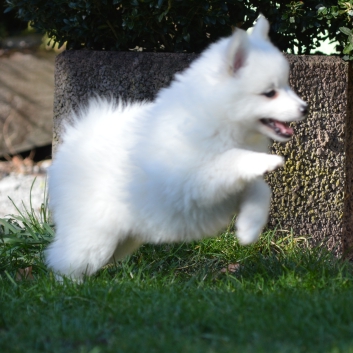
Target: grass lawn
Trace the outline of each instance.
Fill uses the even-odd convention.
[[[59,285],[45,267],[42,252],[54,233],[43,210],[39,221],[31,213],[7,220],[0,219],[0,352],[76,352],[80,353],[121,352],[135,353],[172,352],[220,352],[238,353],[255,352],[283,353],[288,352],[353,352],[353,265],[335,258],[323,248],[310,249],[305,238],[296,238],[285,232],[271,232],[264,234],[259,242],[253,246],[241,247],[230,230],[215,238],[196,243],[154,246],[146,245],[124,262],[105,268],[96,275],[79,284],[66,280]],[[26,268],[31,272],[26,279],[23,273]]]

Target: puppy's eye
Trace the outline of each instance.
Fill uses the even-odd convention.
[[[272,98],[276,96],[277,94],[278,93],[274,90],[270,90],[270,91],[263,93],[263,95],[269,98]]]

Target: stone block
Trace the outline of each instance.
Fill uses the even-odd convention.
[[[96,96],[120,98],[125,101],[152,100],[161,88],[168,86],[175,73],[186,68],[196,56],[195,54],[157,53],[127,52],[83,51],[65,51],[56,57],[55,76],[54,116],[53,155],[61,138],[63,123],[70,120],[70,113],[77,110],[79,106],[86,104],[89,99]]]
[[[314,56],[287,56],[291,66],[290,84],[293,88],[310,106],[310,113],[306,121],[295,124],[295,135],[293,139],[285,144],[274,143],[271,152],[285,156],[286,162],[283,169],[268,176],[274,195],[272,203],[269,226],[288,230],[292,229],[296,235],[310,235],[313,243],[318,244],[322,243],[337,253],[348,250],[352,244],[353,236],[351,231],[353,224],[353,218],[351,210],[352,192],[347,191],[351,186],[352,170],[351,163],[346,163],[353,157],[352,152],[347,153],[347,148],[351,149],[352,139],[348,137],[352,132],[352,113],[348,108],[348,91],[352,83],[349,77],[349,64],[336,57]]]

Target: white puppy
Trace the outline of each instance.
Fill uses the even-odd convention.
[[[166,88],[160,91],[155,101],[151,103],[116,104],[105,100],[94,100],[75,119],[74,126],[67,127],[63,143],[59,148],[49,174],[50,205],[56,226],[56,236],[46,253],[48,266],[57,273],[79,279],[85,274],[90,275],[114,259],[121,259],[135,250],[143,243],[153,243],[187,241],[213,236],[228,225],[233,215],[237,213],[236,233],[241,243],[246,244],[256,241],[268,218],[271,191],[263,179],[263,174],[283,165],[283,157],[267,154],[270,139],[287,142],[294,132],[286,123],[302,119],[306,113],[306,105],[288,86],[289,65],[283,55],[271,43],[268,38],[269,24],[265,17],[260,17],[251,35],[237,29],[234,34],[213,44]]]

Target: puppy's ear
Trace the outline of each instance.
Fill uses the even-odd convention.
[[[268,35],[270,27],[268,20],[262,15],[260,15],[255,25],[251,34],[251,36],[261,38],[267,40],[269,39]]]
[[[239,69],[246,65],[245,64],[248,55],[249,49],[249,41],[248,36],[246,32],[240,29],[236,29],[231,38],[227,48],[227,60],[229,72],[231,74],[237,73]]]

